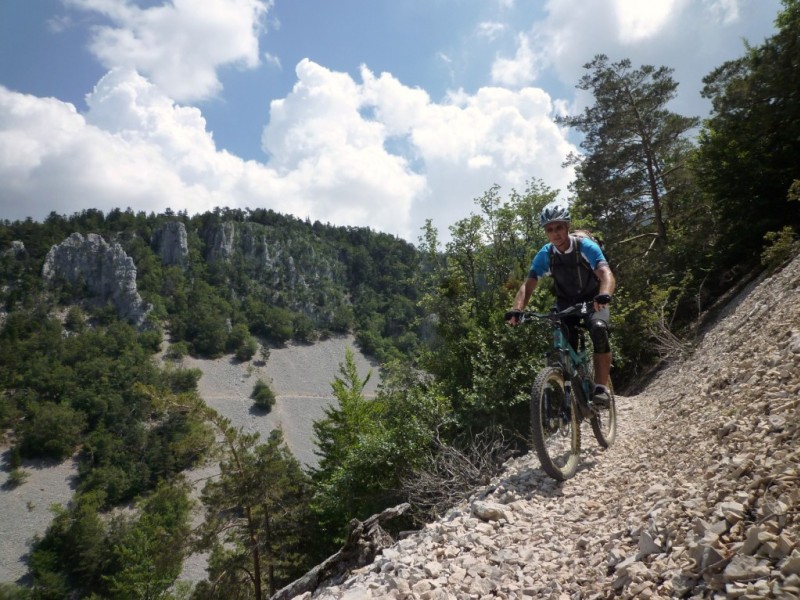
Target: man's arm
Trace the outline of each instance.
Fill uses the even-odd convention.
[[[533,292],[537,286],[538,282],[538,278],[528,277],[520,287],[515,297],[512,307],[512,311],[523,311],[527,304]],[[508,321],[512,325],[517,325],[519,322],[519,316],[512,314]]]
[[[614,294],[616,282],[613,273],[606,263],[594,270],[599,280],[599,288],[598,297],[606,295],[610,298]],[[597,311],[607,304],[607,302],[599,302],[595,299],[595,310]]]

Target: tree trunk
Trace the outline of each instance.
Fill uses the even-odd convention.
[[[403,514],[411,507],[408,503],[404,503],[372,516],[363,522],[354,519],[350,522],[348,538],[341,549],[305,575],[277,592],[269,600],[288,600],[306,592],[311,592],[343,580],[350,571],[370,563],[382,549],[392,544],[394,540],[381,528],[380,524]]]

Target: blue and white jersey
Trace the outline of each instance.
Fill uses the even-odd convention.
[[[608,264],[599,246],[592,240],[571,235],[569,249],[562,253],[551,243],[545,244],[534,256],[529,273],[529,278],[537,279],[549,275],[554,278],[556,295],[559,305],[588,301],[599,293],[599,280],[595,272],[597,268]]]
[[[537,279],[551,274],[551,253],[567,257],[574,251],[577,240],[575,236],[570,235],[570,246],[566,253],[560,252],[553,244],[549,242],[542,247],[533,258],[530,269],[529,276]],[[582,256],[591,269],[595,270],[599,267],[608,264],[604,255],[600,248],[593,240],[583,237],[580,241],[580,252]]]

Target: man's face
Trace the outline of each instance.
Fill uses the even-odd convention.
[[[545,226],[545,232],[550,242],[554,244],[558,249],[563,251],[564,249],[568,248],[569,242],[569,230],[568,223],[563,221],[551,222]]]

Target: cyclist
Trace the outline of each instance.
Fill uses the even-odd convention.
[[[579,302],[593,302],[591,313],[584,319],[590,334],[594,349],[593,359],[595,382],[594,403],[606,407],[610,401],[608,383],[612,357],[608,334],[609,312],[608,307],[615,289],[615,278],[601,249],[593,240],[570,235],[569,230],[571,219],[568,205],[555,201],[545,207],[540,216],[540,224],[544,229],[549,240],[534,256],[528,276],[515,296],[512,309],[507,315],[507,322],[515,327],[519,322],[519,317],[527,304],[541,277],[548,275],[554,278],[556,297],[556,308],[561,311]],[[583,317],[575,316],[564,319],[568,329],[568,338],[573,347],[577,346],[577,326]]]

